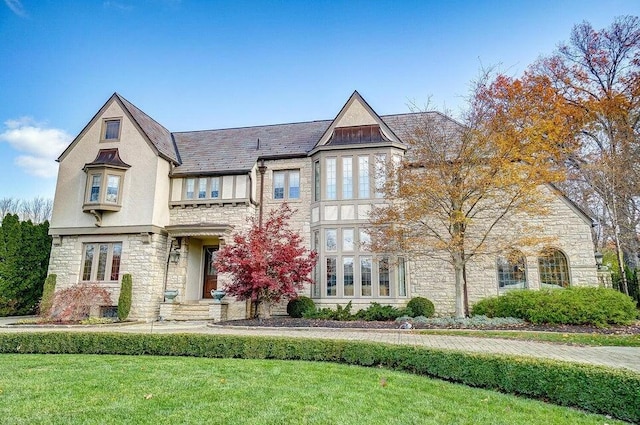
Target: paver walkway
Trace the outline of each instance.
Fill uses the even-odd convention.
[[[640,372],[640,347],[583,347],[535,342],[511,340],[439,335],[423,335],[405,330],[376,330],[354,329],[310,328],[222,327],[199,321],[181,322],[168,321],[115,326],[52,327],[10,326],[16,319],[8,318],[0,318],[0,332],[65,331],[147,333],[197,333],[217,335],[273,336],[299,338],[315,338],[378,342],[473,352],[498,354],[517,355],[599,365],[616,368],[622,368]]]

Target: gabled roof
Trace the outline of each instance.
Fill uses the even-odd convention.
[[[365,111],[371,121],[372,122],[366,121],[361,124],[369,125],[374,123],[380,126],[380,130],[383,136],[391,142],[402,143],[401,141],[375,111],[370,106],[358,92],[354,91],[340,111],[331,123],[322,136],[317,142],[316,147],[326,145],[330,140],[335,128],[340,125],[341,120],[347,115],[354,104],[359,104]]]
[[[57,159],[58,162],[62,161],[89,129],[113,102],[117,102],[128,116],[141,133],[152,149],[160,156],[176,164],[179,164],[179,157],[174,145],[171,133],[165,128],[124,98],[115,92],[105,103],[89,122]]]
[[[134,105],[117,93],[113,94],[120,101],[123,106],[129,113],[131,118],[137,125],[161,156],[177,164],[179,160],[171,134],[166,128],[154,120]]]

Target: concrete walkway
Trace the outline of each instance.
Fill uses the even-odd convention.
[[[378,342],[482,353],[516,355],[598,365],[631,370],[640,373],[640,347],[583,347],[544,343],[512,340],[438,335],[421,335],[412,331],[402,330],[376,330],[354,329],[310,328],[223,327],[200,321],[180,322],[165,321],[161,322],[141,323],[113,326],[75,326],[71,327],[13,326],[17,318],[0,318],[0,332],[69,331],[101,332],[152,333],[195,333],[217,335],[270,336],[299,338],[311,338]]]

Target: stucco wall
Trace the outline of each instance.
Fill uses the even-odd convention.
[[[166,207],[169,196],[169,164],[155,153],[140,133],[135,125],[127,116],[118,103],[114,101],[107,108],[102,115],[98,116],[78,141],[64,157],[60,163],[51,223],[51,233],[56,234],[56,228],[91,227],[95,225],[96,219],[90,214],[83,212],[87,182],[87,174],[83,171],[84,165],[93,161],[101,149],[117,148],[122,160],[132,167],[126,171],[121,187],[122,195],[122,209],[117,212],[104,212],[101,227],[118,226],[147,225],[163,226],[169,223]],[[121,117],[121,132],[119,141],[100,141],[103,118]]]

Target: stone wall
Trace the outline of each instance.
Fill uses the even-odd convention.
[[[515,247],[522,251],[526,259],[526,271],[528,287],[534,290],[541,289],[538,269],[538,254],[546,246],[558,249],[564,253],[567,258],[570,274],[570,286],[594,286],[598,284],[593,244],[591,234],[591,224],[568,201],[558,196],[552,195],[549,199],[549,212],[545,215],[518,217],[519,223],[526,223],[529,229],[536,229],[535,236],[541,238],[541,244],[525,247]],[[433,301],[438,315],[451,315],[455,310],[455,284],[453,268],[447,261],[425,257],[412,259],[408,265],[411,292],[411,296],[425,296]],[[467,265],[468,292],[470,305],[483,298],[499,295],[496,254],[487,254],[478,256]],[[495,238],[506,238],[523,229],[512,222],[504,222],[496,228]]]
[[[163,298],[165,261],[167,257],[167,237],[159,234],[129,234],[129,235],[61,236],[53,246],[49,266],[49,273],[57,275],[56,290],[68,288],[79,283],[82,263],[83,243],[122,242],[122,251],[119,281],[110,282],[102,282],[98,284],[108,290],[111,297],[112,305],[117,305],[120,289],[121,275],[128,273],[132,275],[133,284],[132,299],[132,307],[129,318],[133,320],[154,320],[158,317],[159,305]]]

